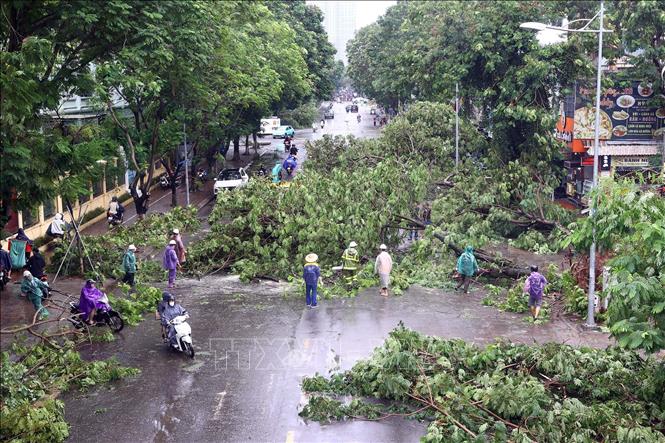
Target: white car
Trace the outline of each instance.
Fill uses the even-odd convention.
[[[248,183],[249,177],[243,168],[234,168],[230,169],[225,169],[221,171],[215,181],[213,190],[215,195],[224,189],[231,189],[244,186]]]

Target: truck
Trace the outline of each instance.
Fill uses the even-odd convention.
[[[261,136],[266,135],[272,135],[274,131],[276,131],[281,125],[281,119],[275,116],[267,118],[262,118],[260,124],[260,130],[258,134]]]

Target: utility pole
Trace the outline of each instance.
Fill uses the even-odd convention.
[[[598,185],[599,145],[600,113],[601,86],[602,64],[602,52],[604,24],[604,2],[601,0],[599,16],[600,24],[599,30],[596,90],[595,124],[594,141],[593,179],[591,192],[595,192]],[[596,326],[594,317],[595,313],[595,286],[596,278],[595,274],[596,260],[596,230],[594,225],[592,234],[593,240],[590,247],[589,268],[589,279],[587,317],[586,326],[593,329]],[[595,216],[597,195],[593,195],[590,201],[590,216],[592,223]]]
[[[455,112],[456,116],[455,121],[455,166],[457,170],[459,163],[459,94],[458,83],[456,83],[455,102]]]
[[[186,125],[187,124],[183,123],[184,145],[184,151],[185,173],[186,195],[186,205],[189,206],[190,204],[189,181],[188,176],[188,151],[186,135]]]

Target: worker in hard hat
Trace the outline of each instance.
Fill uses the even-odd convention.
[[[355,241],[351,241],[348,248],[344,250],[342,257],[343,263],[342,270],[346,283],[350,284],[354,282],[356,278],[356,272],[358,268],[359,260],[359,254],[356,248],[358,246]]]

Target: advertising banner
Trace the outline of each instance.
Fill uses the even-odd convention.
[[[657,108],[649,103],[654,95],[654,91],[650,83],[635,81],[619,83],[601,92],[600,139],[615,141],[644,140],[651,140],[662,137],[665,130],[665,107]],[[595,87],[578,82],[576,89],[573,135],[575,139],[593,139],[595,126]]]

